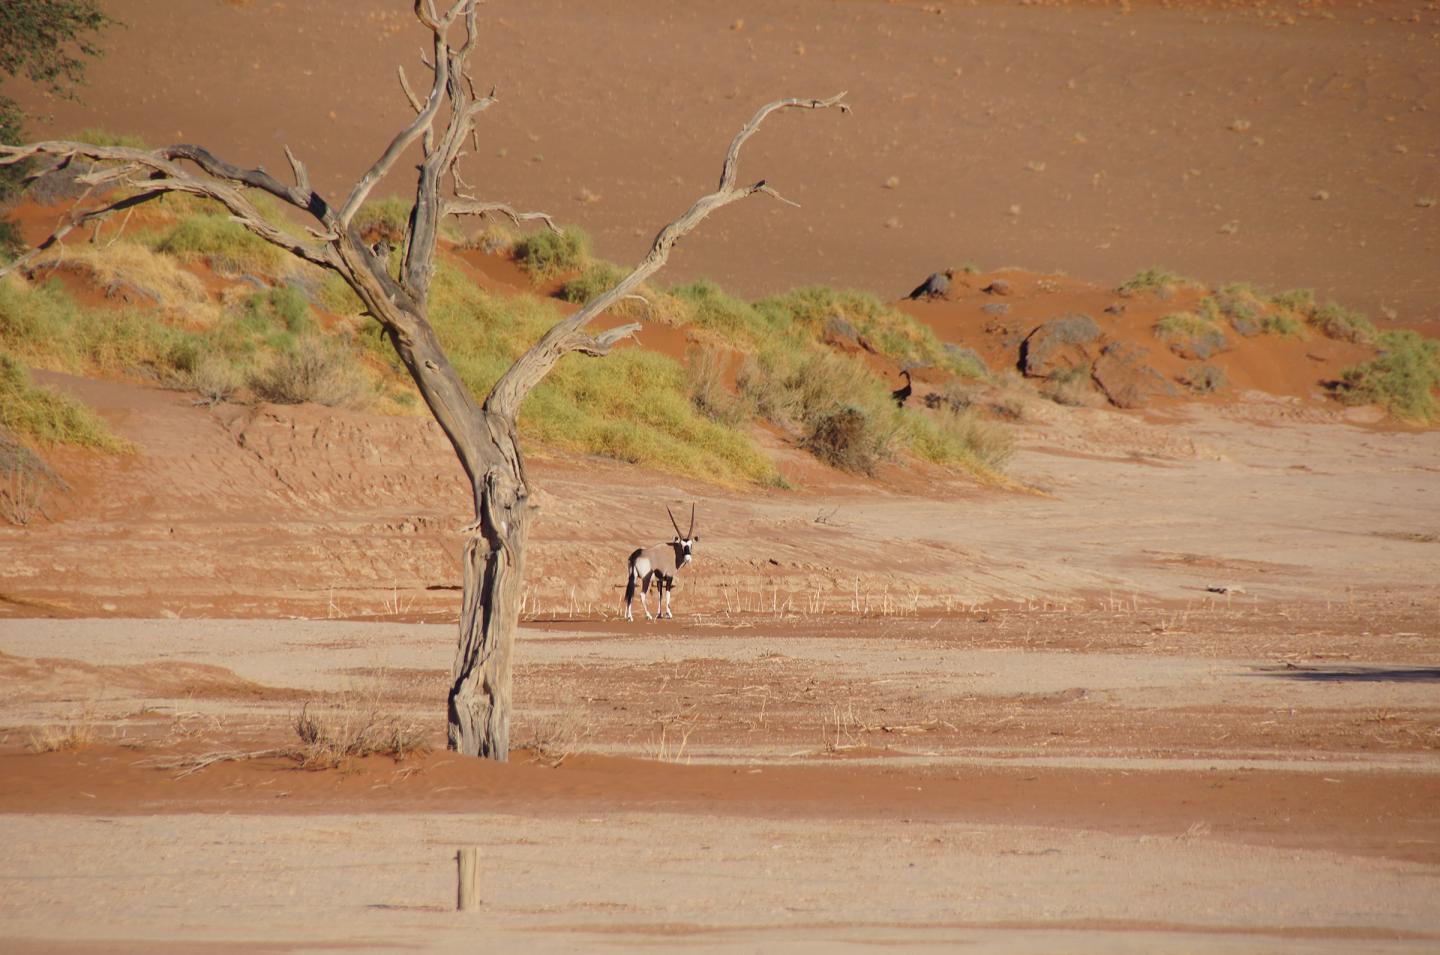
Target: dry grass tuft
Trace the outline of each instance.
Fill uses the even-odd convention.
[[[577,706],[557,713],[548,714],[537,721],[528,740],[522,747],[532,753],[536,761],[552,768],[560,766],[570,757],[580,751],[580,745],[594,730],[593,724],[586,716],[585,711]]]
[[[431,748],[421,728],[414,723],[384,709],[378,698],[351,697],[330,705],[316,706],[313,710],[307,702],[292,724],[302,746],[290,754],[306,769],[333,769],[343,765],[348,759],[373,755],[384,755],[400,761],[408,756],[428,752]]]
[[[95,742],[97,731],[96,718],[93,710],[87,707],[75,718],[63,724],[42,727],[30,735],[27,747],[36,754],[55,752],[73,752],[85,749]]]

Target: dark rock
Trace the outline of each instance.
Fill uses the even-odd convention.
[[[1014,290],[1012,283],[1003,279],[995,279],[981,290],[986,293],[994,295],[1005,296],[1013,294]]]
[[[1091,357],[1084,352],[1083,346],[1096,342],[1101,337],[1101,329],[1093,318],[1082,314],[1070,313],[1046,322],[1031,332],[1020,345],[1019,369],[1028,377],[1048,377],[1057,367],[1070,368],[1087,362]]]
[[[1238,315],[1230,318],[1231,327],[1241,336],[1248,338],[1258,336],[1263,330],[1261,324],[1255,319]]]
[[[945,296],[949,290],[950,282],[954,275],[954,269],[947,269],[942,272],[933,273],[907,296],[910,300],[914,300],[923,298],[928,299]]]
[[[1112,303],[1104,308],[1105,313],[1113,315],[1124,315],[1128,307],[1123,303]]]
[[[1145,351],[1135,345],[1123,342],[1115,342],[1105,347],[1093,366],[1092,377],[1111,404],[1121,408],[1142,408],[1155,396],[1175,397],[1178,390],[1154,368],[1144,363]]]

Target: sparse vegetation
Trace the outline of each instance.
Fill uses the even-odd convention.
[[[954,418],[914,407],[902,423],[888,397],[889,384],[861,361],[838,355],[824,342],[840,327],[860,347],[913,367],[933,367],[953,377],[981,377],[985,371],[970,354],[941,344],[930,329],[867,294],[812,287],[749,304],[705,279],[664,292],[642,286],[642,297],[615,307],[627,317],[690,325],[711,343],[692,351],[689,373],[673,360],[651,352],[622,348],[603,367],[580,357],[568,359],[529,397],[520,419],[524,432],[553,446],[728,482],[784,483],[744,430],[759,417],[788,430],[799,444],[818,450],[844,436],[840,424],[860,425],[839,454],[820,451],[821,457],[868,473],[876,462],[906,451],[939,463],[984,471],[997,456],[963,447],[975,423],[956,430]],[[148,224],[104,244],[76,244],[62,262],[137,307],[83,309],[56,283],[0,283],[0,344],[26,361],[69,372],[138,375],[194,392],[206,403],[248,399],[354,406],[389,394],[388,407],[417,405],[392,350],[367,321],[355,337],[365,357],[318,323],[311,300],[330,313],[358,318],[363,307],[343,281],[297,273],[292,282],[240,295],[234,286],[218,304],[184,263],[204,260],[217,270],[275,280],[285,264],[277,253],[201,200],[172,195],[164,201],[160,232]],[[554,308],[532,297],[503,298],[485,294],[442,260],[433,286],[432,320],[468,387],[480,395],[555,318]],[[583,232],[537,232],[518,242],[515,257],[537,277],[579,269],[560,297],[586,302],[624,277],[618,266],[590,258]],[[365,227],[386,235],[402,235],[409,207],[394,199],[368,204],[360,218]],[[387,369],[380,381],[366,365]],[[856,415],[835,417],[846,406]]]
[[[1192,280],[1158,267],[1151,267],[1137,273],[1119,286],[1116,290],[1119,295],[1127,297],[1146,292],[1150,292],[1164,299],[1172,298],[1179,288],[1196,284]]]
[[[1374,344],[1378,333],[1372,323],[1361,313],[1347,309],[1333,302],[1320,306],[1312,290],[1297,289],[1270,296],[1269,303],[1281,311],[1274,316],[1279,328],[1293,329],[1301,325],[1314,328],[1327,337],[1362,344]]]
[[[31,733],[28,740],[28,747],[31,752],[38,754],[57,752],[76,752],[87,748],[94,744],[96,737],[96,724],[93,712],[88,710],[61,725],[47,725]]]
[[[1424,338],[1412,330],[1382,332],[1379,339],[1380,353],[1374,360],[1343,371],[1338,387],[1339,396],[1347,403],[1374,403],[1382,406],[1394,417],[1417,422],[1431,422],[1440,415],[1435,393],[1440,386],[1440,342]]]
[[[389,756],[398,762],[411,755],[427,752],[432,748],[419,725],[388,710],[378,692],[364,694],[346,693],[333,703],[318,705],[305,704],[292,723],[301,746],[290,754],[306,769],[332,769],[341,766],[349,759],[377,755]]]
[[[1169,345],[1170,349],[1183,357],[1203,360],[1228,347],[1228,342],[1224,334],[1211,320],[1191,312],[1181,312],[1163,316],[1154,327],[1154,334]]]
[[[33,385],[26,369],[13,357],[0,350],[0,427],[14,434],[31,438],[41,445],[69,445],[116,453],[130,451],[130,445],[113,434],[101,418],[79,401],[51,389]]]

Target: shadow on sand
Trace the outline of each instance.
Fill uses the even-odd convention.
[[[1440,682],[1440,667],[1335,666],[1321,667],[1287,665],[1254,668],[1254,675],[1315,682],[1382,682],[1433,683]]]

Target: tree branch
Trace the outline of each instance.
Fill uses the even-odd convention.
[[[682,215],[660,230],[644,260],[610,290],[597,297],[573,315],[555,325],[496,382],[484,404],[486,412],[515,416],[527,394],[563,356],[589,340],[587,336],[577,335],[588,323],[614,305],[665,264],[674,245],[716,210],[757,193],[764,193],[793,205],[778,194],[763,179],[748,187],[735,187],[740,152],[746,141],[756,132],[767,117],[776,111],[793,108],[818,110],[834,107],[846,113],[850,111],[843,92],[827,99],[785,99],[770,103],[761,108],[735,137],[726,153],[719,186],[716,191],[701,197]]]
[[[185,192],[221,203],[242,226],[266,241],[321,266],[334,267],[336,261],[324,245],[312,245],[296,239],[266,219],[235,185],[242,185],[260,189],[306,211],[324,221],[328,216],[328,207],[318,195],[303,186],[287,187],[260,169],[244,169],[220,160],[201,147],[181,144],[150,151],[121,147],[101,147],[77,142],[52,141],[14,147],[0,146],[0,165],[8,165],[35,156],[53,156],[68,164],[78,158],[97,163],[112,163],[117,165],[88,173],[80,179],[90,185],[123,186],[139,190],[139,196],[118,200],[103,208],[74,214],[40,245],[41,249],[49,247],[78,225],[171,192]],[[174,160],[190,160],[207,175],[201,177],[189,172]],[[297,166],[298,175],[304,179],[303,166]]]

